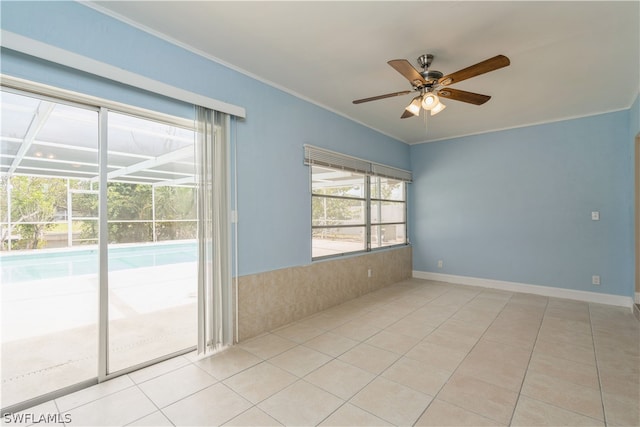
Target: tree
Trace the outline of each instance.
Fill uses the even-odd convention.
[[[156,217],[157,225],[156,229],[157,239],[162,240],[191,239],[196,237],[197,226],[196,197],[196,189],[187,187],[160,186],[155,189],[155,197]],[[170,220],[194,220],[187,222],[173,222]]]
[[[21,239],[16,242],[16,247],[24,249],[38,249],[42,244],[42,235],[44,231],[52,228],[57,210],[66,208],[66,180],[59,178],[47,178],[28,176],[15,176],[10,178],[4,183],[5,191],[11,186],[11,221],[16,234],[20,235]],[[2,235],[3,247],[9,235]]]
[[[109,182],[107,188],[107,202],[109,238],[109,243],[123,243],[144,242],[153,241],[152,224],[152,197],[151,193],[152,189],[151,185],[134,184],[115,182]],[[136,222],[141,220],[145,222]]]

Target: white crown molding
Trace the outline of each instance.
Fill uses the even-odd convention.
[[[612,113],[623,111],[627,111],[631,109],[633,105],[633,101],[632,104],[628,107],[621,108],[599,112],[582,115],[568,116],[546,121],[535,122],[509,127],[500,128],[472,133],[456,135],[457,136],[450,136],[413,143],[409,145],[419,145],[433,142],[444,141],[454,139],[487,134],[510,130],[537,126],[573,120],[597,116]]]
[[[633,306],[633,298],[624,296],[560,288],[496,280],[429,272],[417,271],[413,270],[413,277],[416,278],[444,282],[448,283],[482,287],[522,293],[527,293],[551,297],[577,300],[580,301],[625,307],[630,308]]]

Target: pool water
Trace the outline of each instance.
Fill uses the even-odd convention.
[[[97,275],[99,264],[97,248],[87,249],[74,249],[55,251],[37,250],[19,253],[0,253],[0,280],[2,284],[83,275]],[[109,248],[108,255],[108,268],[110,272],[115,271],[197,261],[197,245],[195,241],[189,242],[131,245]]]

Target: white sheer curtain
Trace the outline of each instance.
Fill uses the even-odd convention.
[[[231,274],[230,179],[229,116],[203,107],[196,107],[196,160],[198,192],[198,318],[198,354],[210,352],[233,343],[233,292]]]

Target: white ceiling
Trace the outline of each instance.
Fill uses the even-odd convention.
[[[407,143],[416,143],[595,114],[629,108],[637,96],[640,84],[640,2],[622,2],[531,2],[433,1],[391,2],[321,2],[115,1],[95,1],[91,6],[213,58],[225,64]],[[412,95],[353,105],[351,100],[411,89],[409,82],[387,64],[387,60],[406,58],[417,68],[416,58],[423,53],[436,55],[431,68],[448,74],[499,54],[510,57],[511,66],[455,84],[453,88],[490,95],[492,99],[481,107],[445,99],[447,109],[438,115],[428,118],[426,131],[424,118],[399,119]]]

